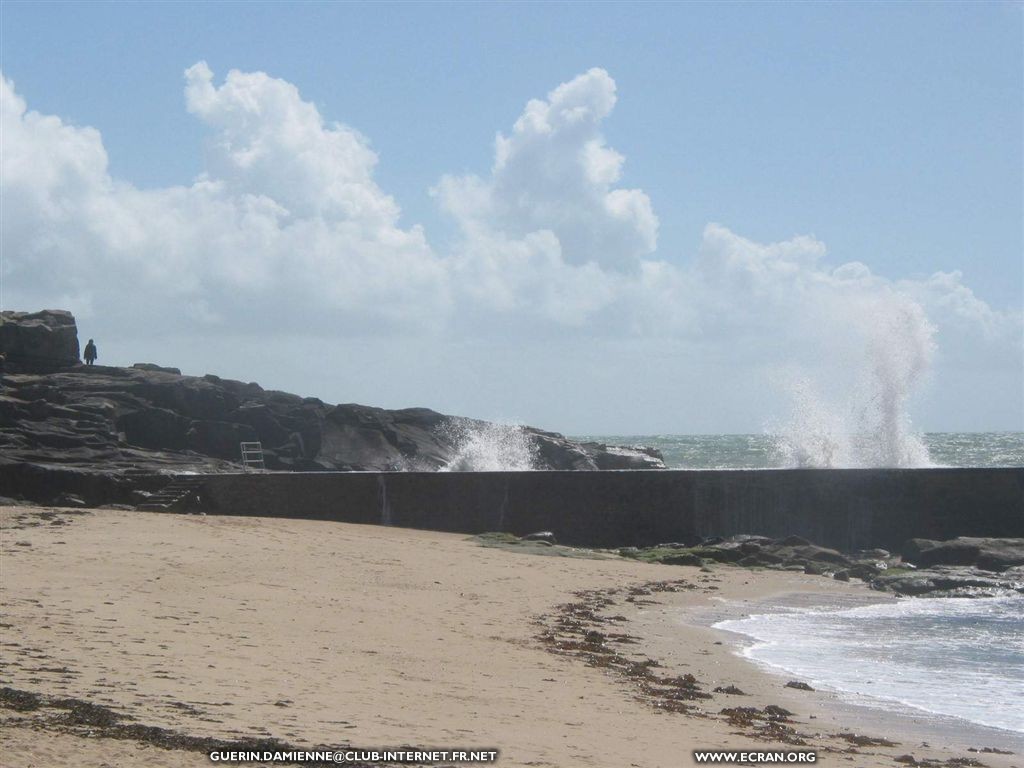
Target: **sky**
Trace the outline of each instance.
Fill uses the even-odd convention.
[[[0,3],[2,309],[70,308],[108,365],[156,362],[325,399],[519,421],[572,434],[759,432],[780,425],[895,418],[905,430],[1024,430],[1024,6],[1020,3],[24,3]]]

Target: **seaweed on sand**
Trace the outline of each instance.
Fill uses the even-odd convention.
[[[7,709],[28,716],[5,721],[6,728],[19,725],[56,731],[72,735],[133,741],[167,749],[199,752],[226,751],[293,752],[303,750],[338,750],[338,746],[298,747],[274,738],[261,738],[232,740],[195,736],[170,729],[137,723],[132,716],[92,702],[70,697],[55,697],[7,687],[0,687],[0,709]],[[334,766],[332,762],[309,762],[300,764],[310,766]],[[355,763],[362,768],[369,768],[370,763]]]

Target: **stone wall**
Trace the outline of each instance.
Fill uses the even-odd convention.
[[[690,543],[707,536],[746,533],[774,536],[800,535],[817,543],[847,551],[875,547],[897,549],[909,537],[947,539],[959,536],[1024,537],[1024,468],[986,469],[934,469],[661,471],[412,473],[278,473],[205,476],[202,491],[203,508],[212,513],[335,520],[469,533],[500,530],[520,534],[551,529],[562,543],[608,547],[677,541]]]

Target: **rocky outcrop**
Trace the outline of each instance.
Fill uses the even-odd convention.
[[[906,596],[951,597],[991,597],[1016,592],[1024,595],[1024,572],[1009,570],[999,573],[968,567],[939,565],[929,569],[913,570],[899,567],[878,575],[871,582],[872,588]]]
[[[1024,538],[985,538],[959,537],[945,541],[935,541],[924,539],[911,539],[904,545],[902,562],[888,572],[877,575],[872,581],[872,587],[890,591],[901,595],[938,597],[953,596],[995,596],[1012,592],[1024,593]]]
[[[918,539],[912,539],[904,549],[903,559],[922,569],[934,566],[972,566],[982,570],[1000,572],[1016,566],[1024,565],[1024,539],[959,537],[951,540],[940,542]]]
[[[530,438],[536,453],[538,468],[585,470],[610,470],[665,469],[662,455],[658,450],[642,446],[615,446],[593,442],[577,442],[568,440],[560,434],[529,428]]]
[[[131,368],[142,370],[176,374],[177,375],[181,375],[181,370],[177,368],[161,366],[151,363],[134,363]]]
[[[818,546],[798,536],[779,539],[750,535],[738,535],[727,538],[706,539],[694,545],[676,542],[645,549],[627,548],[619,550],[622,555],[637,559],[674,565],[701,565],[711,562],[724,563],[747,567],[795,570],[845,581],[861,579],[875,589],[905,596],[954,597],[982,597],[1024,592],[1024,539],[962,538],[942,542],[913,538],[904,546],[904,558],[880,549],[846,553]]]
[[[6,356],[6,371],[11,372],[49,372],[79,364],[79,347],[76,324],[70,312],[59,310],[44,310],[33,313],[6,311],[0,313],[0,353]]]
[[[627,548],[619,551],[624,555],[641,559],[671,564],[699,564],[709,562],[733,564],[745,567],[769,568],[801,571],[814,574],[869,579],[898,562],[899,558],[883,550],[871,550],[848,554],[814,544],[798,535],[778,539],[762,536],[744,534],[726,538],[716,537],[705,539],[693,545],[677,542],[661,544],[649,549]]]
[[[78,493],[90,503],[130,500],[133,477],[156,472],[215,472],[240,470],[240,442],[257,441],[263,444],[266,468],[276,470],[436,470],[448,466],[458,452],[460,436],[487,426],[485,422],[452,417],[424,408],[389,410],[354,404],[335,405],[216,376],[184,376],[176,369],[143,362],[130,368],[80,365],[73,317],[67,312],[4,313],[3,337],[13,365],[0,393],[0,495],[49,502],[60,492]],[[523,427],[539,469],[664,468],[657,451],[578,443],[554,433]],[[456,421],[458,430],[444,428]]]
[[[581,444],[581,448],[585,451],[597,470],[607,470],[661,469],[665,467],[662,454],[656,449],[644,446],[614,446],[601,443],[587,442]]]

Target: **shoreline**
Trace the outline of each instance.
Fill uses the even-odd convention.
[[[276,739],[304,749],[320,745],[499,748],[501,765],[670,766],[693,763],[693,749],[816,749],[823,765],[888,766],[902,753],[938,761],[971,757],[992,768],[1021,764],[1021,757],[969,753],[939,744],[923,750],[887,728],[863,732],[905,743],[890,747],[850,742],[851,720],[809,709],[808,693],[786,689],[780,679],[737,656],[714,629],[678,623],[679,610],[705,611],[721,598],[746,606],[787,593],[841,596],[863,592],[859,586],[788,572],[655,565],[609,556],[546,557],[482,545],[459,534],[315,521],[23,507],[1,508],[4,622],[3,685],[43,696],[74,698],[131,718],[135,725],[168,729],[188,737],[242,741]],[[34,721],[0,707],[3,748],[11,767],[63,764],[72,753],[77,765],[209,765],[203,752],[161,748],[134,739],[85,738]],[[624,635],[607,645],[624,659],[653,661],[625,677],[602,650],[595,665],[576,652],[594,653],[587,631]],[[580,612],[592,599],[606,631],[588,623],[560,624],[566,649],[542,638],[567,610]],[[714,691],[731,685],[746,691],[745,697]],[[796,714],[764,716],[772,705]],[[793,732],[808,743],[795,747]]]
[[[736,705],[760,707],[775,703],[795,712],[792,720],[804,736],[815,730],[811,742],[819,747],[818,763],[831,764],[820,748],[838,752],[827,731],[861,737],[867,742],[878,739],[897,742],[889,748],[882,744],[857,744],[851,737],[849,746],[859,748],[858,765],[874,765],[873,759],[889,759],[913,753],[921,765],[932,759],[938,765],[952,759],[978,760],[978,764],[1019,766],[1024,748],[1024,734],[977,724],[960,718],[926,712],[901,702],[876,700],[876,707],[849,700],[849,693],[822,686],[810,692],[786,687],[787,681],[801,681],[799,676],[780,667],[753,659],[743,653],[744,647],[754,642],[749,636],[712,626],[725,619],[802,607],[823,606],[848,608],[896,601],[894,596],[868,590],[865,584],[841,584],[845,591],[834,591],[835,582],[815,583],[819,577],[798,575],[787,589],[739,601],[724,601],[696,607],[685,602],[641,612],[627,623],[628,628],[644,627],[642,647],[683,668],[690,663],[677,646],[705,646],[696,653],[709,657],[701,666],[712,675],[707,686],[738,686],[746,696],[734,699]]]
[[[933,742],[943,738],[964,751],[979,744],[1024,754],[1024,733],[978,722],[954,715],[929,710],[897,698],[851,691],[819,681],[811,681],[822,695],[822,705],[836,712],[840,718],[859,724],[862,729],[878,731],[896,730],[919,742]],[[717,626],[724,621],[794,609],[848,610],[862,606],[894,603],[900,600],[917,600],[930,598],[896,598],[885,593],[873,592],[860,596],[811,596],[810,600],[793,601],[788,594],[750,606],[727,605],[709,626],[729,642],[737,656],[766,673],[785,680],[800,679],[800,673],[752,656],[749,651],[759,640],[738,630]]]

